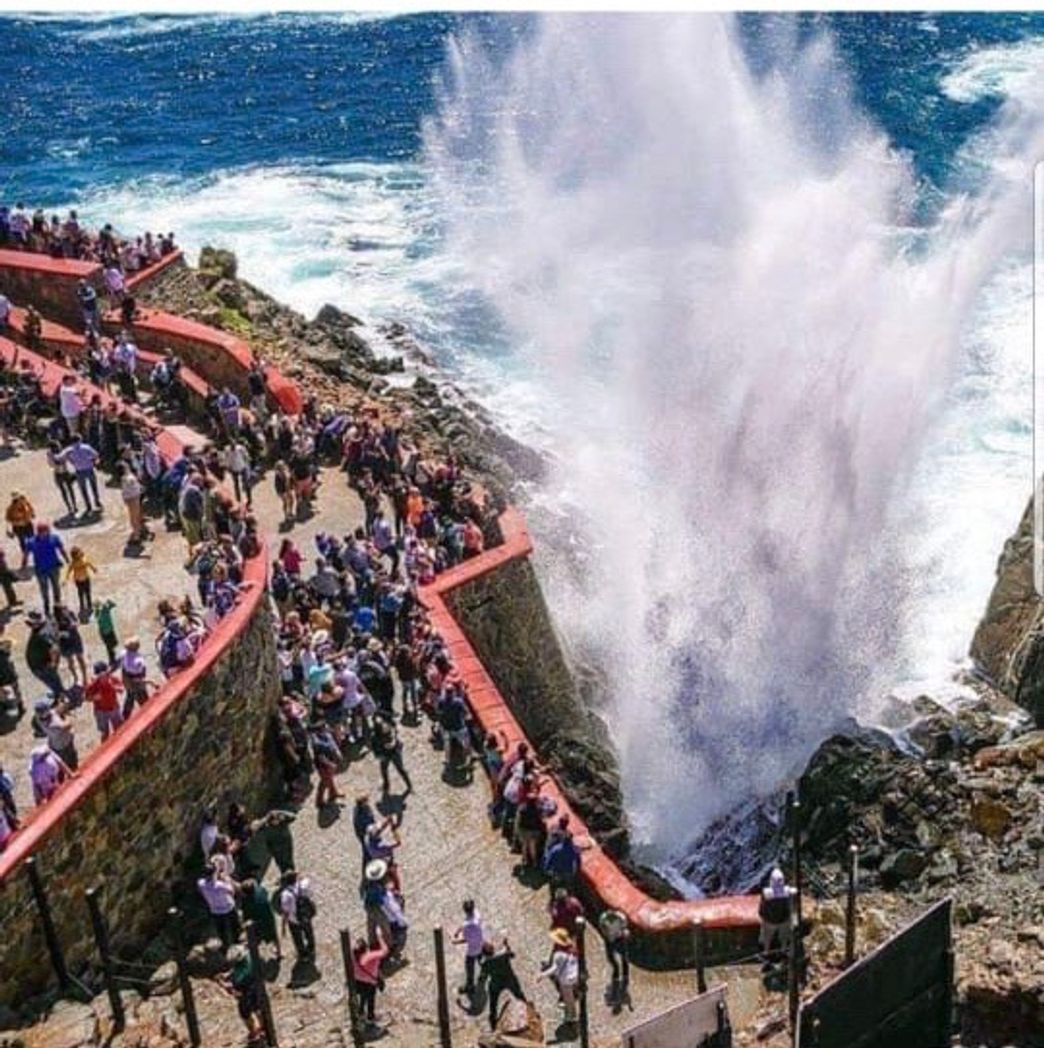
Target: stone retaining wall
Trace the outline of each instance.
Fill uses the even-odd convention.
[[[68,259],[53,259],[46,255],[10,250],[0,250],[0,291],[16,304],[34,304],[43,312],[77,328],[82,328],[82,313],[76,295],[79,279],[87,279],[100,293],[102,288],[102,267],[97,263]]]

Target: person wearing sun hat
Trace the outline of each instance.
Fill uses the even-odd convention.
[[[549,977],[557,987],[564,1010],[564,1023],[571,1024],[577,1021],[577,988],[579,981],[579,958],[575,943],[567,930],[563,928],[554,928],[550,933],[552,951],[549,963],[540,971],[541,977]]]

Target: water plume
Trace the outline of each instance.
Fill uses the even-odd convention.
[[[467,35],[452,44],[437,115],[425,129],[428,163],[447,216],[449,249],[502,320],[545,395],[557,464],[549,487],[587,556],[580,578],[553,556],[545,571],[561,627],[576,649],[599,661],[608,683],[607,715],[620,751],[628,802],[639,837],[669,852],[739,800],[772,791],[842,717],[864,709],[891,672],[906,577],[888,526],[889,509],[916,459],[920,439],[951,374],[964,316],[1000,254],[1028,240],[1028,198],[1019,183],[1040,126],[1022,115],[1006,115],[994,153],[1013,162],[973,192],[954,196],[929,229],[915,227],[916,183],[908,161],[858,112],[826,35],[800,40],[786,20],[763,24],[760,45],[775,61],[752,73],[735,22],[725,16],[562,16],[542,17],[500,61]]]

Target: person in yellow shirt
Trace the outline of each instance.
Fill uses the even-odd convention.
[[[22,552],[22,561],[20,570],[25,570],[28,560],[28,541],[33,537],[34,529],[35,510],[32,504],[24,494],[17,490],[11,492],[11,499],[6,511],[6,519],[8,526],[8,534],[17,538]]]
[[[66,574],[66,580],[72,579],[76,587],[79,603],[79,611],[81,619],[89,618],[93,611],[93,606],[90,575],[98,572],[96,567],[82,548],[75,546],[70,550],[70,559]]]

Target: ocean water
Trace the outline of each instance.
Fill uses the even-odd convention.
[[[1036,94],[1044,67],[1044,18],[1036,15],[854,15],[661,21],[433,14],[397,17],[364,15],[16,17],[4,19],[0,42],[8,121],[0,146],[0,198],[79,210],[128,230],[174,230],[191,253],[207,242],[234,248],[244,276],[309,314],[329,300],[377,325],[398,319],[517,434],[561,456],[553,483],[532,495],[536,527],[578,555],[540,561],[567,642],[583,653],[649,651],[621,668],[605,714],[622,745],[626,786],[637,827],[652,846],[678,843],[735,800],[778,779],[843,712],[868,716],[887,691],[949,693],[990,588],[996,557],[1031,491],[1030,158],[1038,130]],[[744,530],[719,512],[729,460],[768,462],[782,433],[793,439],[794,481],[763,478],[746,515],[771,517],[772,529]],[[790,378],[820,370],[839,384],[815,394],[845,409],[801,411],[809,389]],[[751,426],[736,426],[741,394],[770,403]],[[685,749],[676,763],[656,759],[663,737]],[[601,511],[623,524],[600,530],[583,522]],[[642,494],[630,507],[613,492],[624,481]],[[788,342],[761,336],[791,316]],[[674,374],[701,376],[681,399]],[[798,206],[825,220],[782,222]],[[720,568],[727,592],[700,583]],[[706,298],[694,335],[690,299]],[[829,511],[853,491],[843,521]],[[921,392],[896,415],[905,386]],[[763,663],[755,679],[738,663]],[[852,243],[851,265],[833,264]],[[805,449],[793,427],[816,437]]]

